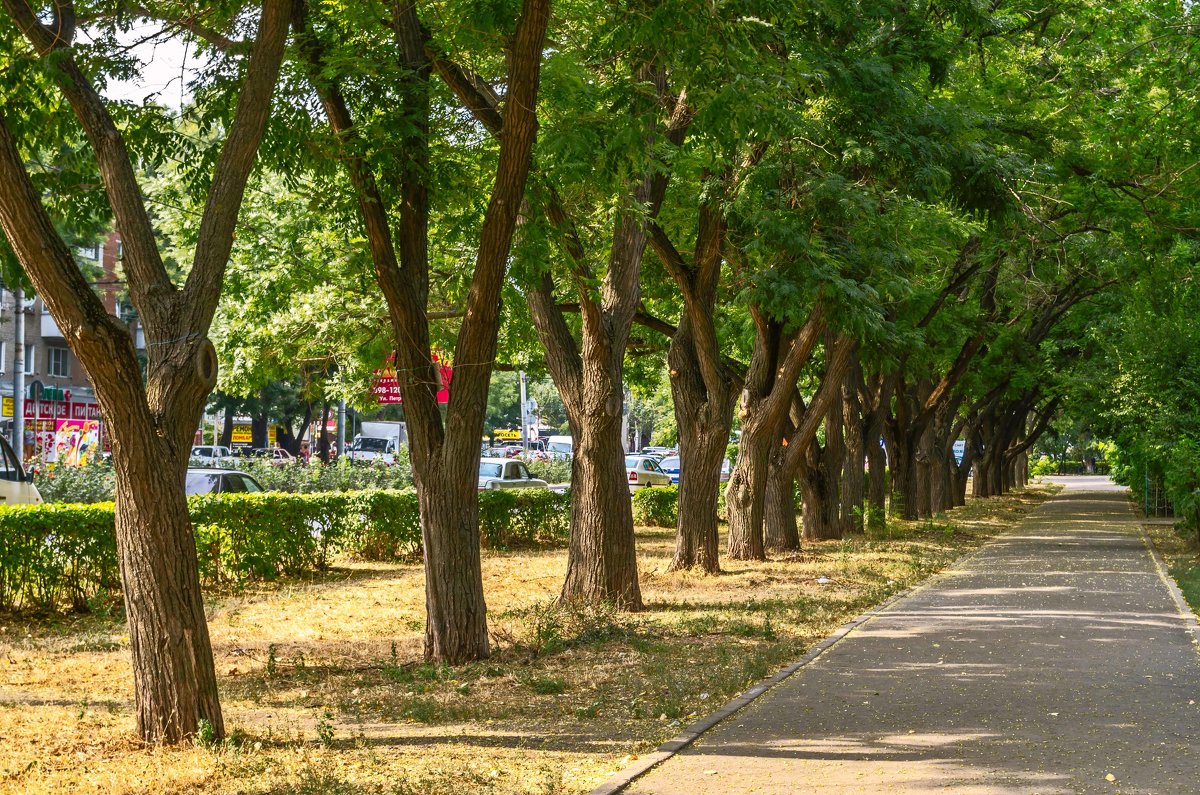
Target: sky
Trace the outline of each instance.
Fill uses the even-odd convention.
[[[110,83],[103,93],[109,99],[130,101],[141,104],[149,97],[154,101],[174,110],[178,109],[191,97],[184,84],[194,77],[197,69],[205,63],[196,56],[194,49],[179,37],[171,36],[156,42],[146,42],[134,45],[132,52],[144,64],[138,79]],[[141,24],[122,37],[131,44],[147,37],[161,29],[161,25]]]

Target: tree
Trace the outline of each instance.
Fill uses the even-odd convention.
[[[107,313],[74,262],[30,178],[20,142],[33,134],[41,108],[6,106],[0,118],[0,222],[23,267],[91,378],[113,443],[117,544],[129,628],[139,735],[148,742],[177,742],[192,735],[204,721],[217,739],[224,735],[211,649],[199,586],[195,544],[182,487],[193,433],[217,374],[217,355],[206,335],[219,299],[239,206],[266,124],[287,35],[289,4],[280,0],[265,1],[236,98],[236,107],[212,174],[191,269],[182,285],[175,284],[166,271],[122,128],[94,87],[93,79],[75,58],[75,10],[71,2],[56,4],[52,20],[43,23],[24,0],[4,0],[7,19],[0,23],[0,40],[23,61],[35,54],[39,73],[61,90],[89,143],[122,240],[129,291],[146,333],[148,362],[144,381],[128,327]],[[18,50],[14,28],[29,42]]]
[[[382,78],[366,92],[356,91],[361,74],[346,69],[355,62],[352,49],[339,20],[318,15],[319,9],[297,0],[293,19],[307,76],[336,137],[335,150],[349,177],[391,323],[421,515],[426,575],[426,658],[455,664],[488,656],[488,642],[479,548],[477,464],[500,317],[499,302],[538,125],[536,113],[543,43],[549,16],[549,0],[525,0],[511,35],[505,30],[507,74],[504,110],[494,110],[501,135],[490,199],[478,227],[478,247],[453,358],[455,373],[445,424],[437,403],[437,377],[429,329],[430,264],[432,72],[459,76],[463,72],[439,51],[439,46],[411,3],[396,4],[385,28],[372,18],[355,30],[386,34],[386,45],[370,39],[366,45],[384,48],[388,61],[379,64]],[[398,159],[385,171],[370,155],[396,151]],[[381,96],[389,98],[387,112],[373,105]],[[380,127],[373,111],[378,109],[390,124]],[[395,232],[389,211],[396,208]],[[356,108],[366,120],[355,121]]]

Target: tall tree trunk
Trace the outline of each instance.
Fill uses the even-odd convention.
[[[774,434],[759,433],[749,434],[744,430],[739,446],[737,461],[726,488],[726,506],[728,521],[728,555],[736,560],[765,560],[764,521],[765,500],[771,451],[777,440]]]
[[[425,467],[417,491],[422,527],[423,548],[426,559],[434,561],[454,576],[425,576],[426,618],[424,649],[426,659],[460,663],[486,656],[489,649],[486,609],[481,570],[477,483],[478,475],[477,466],[454,462],[450,464]]]
[[[795,481],[791,473],[787,471],[782,455],[773,456],[769,465],[764,504],[764,545],[767,550],[778,552],[789,552],[799,550],[800,544],[794,488]]]
[[[621,432],[619,402],[615,402],[618,411],[583,416],[572,420],[573,439],[571,528],[567,572],[561,595],[564,600],[597,603],[610,600],[624,609],[637,610],[642,608],[636,561],[635,540]]]
[[[841,512],[842,471],[845,455],[844,419],[842,411],[843,404],[840,385],[834,388],[836,398],[830,401],[825,416],[825,442],[821,468],[825,483],[824,491],[827,516],[835,537],[839,538],[843,535],[845,526]],[[828,334],[826,342],[826,350],[833,350],[833,334]]]
[[[211,646],[200,588],[194,536],[182,487],[189,448],[176,446],[143,431],[122,412],[105,412],[113,442],[118,558],[124,595],[135,685],[138,735],[149,741],[174,742],[194,734],[201,721],[207,721],[217,738],[224,734]]]
[[[842,487],[841,512],[845,533],[862,533],[864,528],[864,465],[865,421],[861,414],[861,407],[858,396],[857,383],[861,377],[856,361],[842,388],[843,413],[845,432],[845,452],[843,466],[844,477]]]
[[[671,343],[668,355],[674,411],[679,431],[680,469],[676,550],[669,571],[698,567],[710,574],[719,572],[718,549],[719,545],[717,508],[721,471],[732,423],[732,414],[736,393],[730,384],[723,389],[719,382],[715,392],[707,389],[695,348],[690,319],[685,315]]]
[[[320,422],[320,430],[318,438],[317,454],[322,462],[328,464],[330,460],[330,454],[331,442],[328,430],[328,424],[331,408],[329,401],[324,401],[323,404]]]
[[[232,438],[234,427],[234,414],[232,408],[227,408],[224,413],[221,435],[219,444],[227,448],[231,446]]]
[[[927,425],[917,440],[914,471],[915,472],[914,485],[916,501],[915,518],[926,519],[932,516],[931,498],[932,494],[932,473],[934,465],[935,450],[933,444],[931,428]]]
[[[835,515],[836,507],[830,510],[830,496],[826,491],[829,482],[823,471],[823,455],[815,441],[811,444],[815,449],[808,455],[797,476],[797,481],[800,487],[803,507],[803,539],[809,541],[839,538],[839,533],[835,523],[830,521],[832,515]]]
[[[796,392],[796,380],[826,328],[823,310],[819,305],[811,311],[805,323],[797,332],[785,334],[782,323],[767,319],[755,306],[750,308],[756,327],[755,347],[746,379],[739,416],[743,430],[738,459],[726,490],[726,503],[729,525],[728,547],[730,558],[765,560],[764,515],[770,456],[776,451]],[[816,423],[812,427],[803,431],[803,437],[815,436]],[[795,472],[799,464],[790,462],[788,467]],[[824,405],[816,411],[823,413]]]
[[[269,434],[268,432],[269,420],[267,413],[259,413],[252,416],[251,421],[251,447],[261,449],[269,446]]]
[[[24,269],[91,378],[113,445],[116,545],[127,614],[132,658],[135,709],[140,737],[149,743],[174,743],[195,735],[206,723],[215,740],[225,735],[200,587],[195,542],[183,489],[188,458],[206,398],[217,380],[217,356],[207,333],[219,300],[239,209],[267,119],[287,36],[290,3],[270,0],[264,4],[231,121],[212,175],[205,210],[198,223],[193,263],[182,288],[167,273],[122,132],[73,57],[74,20],[63,19],[71,4],[57,4],[49,26],[22,0],[3,0],[8,15],[43,58],[86,135],[124,244],[126,283],[148,339],[145,380],[127,325],[110,316],[84,276],[46,211],[3,116],[8,107],[0,107],[0,225]]]

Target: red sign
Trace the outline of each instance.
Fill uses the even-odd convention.
[[[45,419],[66,419],[91,420],[100,418],[99,408],[97,403],[84,403],[80,402],[36,400],[27,399],[24,403],[24,416],[28,419],[40,418]]]
[[[388,357],[383,368],[375,370],[371,393],[381,405],[403,403],[394,364],[394,353]],[[445,351],[436,351],[431,354],[438,380],[437,402],[444,404],[449,402],[449,389],[453,373],[451,358]]]

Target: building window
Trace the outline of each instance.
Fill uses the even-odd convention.
[[[36,346],[32,345],[26,345],[24,352],[24,374],[29,375],[35,373],[36,351]]]
[[[70,375],[69,366],[68,348],[53,347],[48,348],[48,374],[52,376],[65,377]]]

